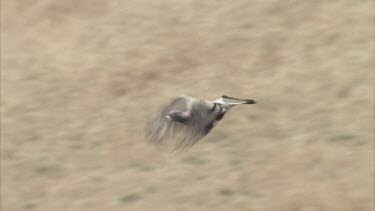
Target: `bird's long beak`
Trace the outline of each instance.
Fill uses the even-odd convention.
[[[250,99],[246,100],[247,101],[243,104],[256,104],[256,101],[251,99]]]
[[[245,104],[255,104],[256,102],[255,100],[251,99],[242,99],[230,97],[223,95],[221,99],[226,103],[230,105]]]

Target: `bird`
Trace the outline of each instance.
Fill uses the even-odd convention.
[[[233,106],[241,104],[254,104],[257,102],[252,99],[240,99],[224,95],[218,99],[210,101],[208,100],[204,100],[188,96],[180,96],[175,98],[167,105],[151,120],[146,125],[145,130],[147,139],[153,143],[161,143],[164,139],[174,138],[177,140],[176,148],[189,148],[207,135],[218,122],[223,119],[224,116]]]

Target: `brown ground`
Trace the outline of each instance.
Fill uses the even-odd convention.
[[[374,2],[370,0],[291,1],[279,0],[202,1],[196,0],[178,1],[68,0],[3,0],[1,4],[1,115],[1,211],[32,210],[53,211],[156,210],[165,211],[198,210],[325,211],[369,211],[374,209]],[[186,152],[171,153],[171,143],[160,146],[148,145],[144,138],[143,128],[148,119],[173,97],[182,94],[213,100],[223,94],[236,97],[253,98],[260,102],[256,105],[238,107],[232,110],[204,140]]]

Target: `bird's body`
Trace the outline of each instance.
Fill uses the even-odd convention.
[[[218,121],[220,121],[228,110],[235,105],[240,104],[254,104],[255,100],[231,98],[225,95],[214,101],[203,100],[186,96],[179,97],[175,99],[168,105],[152,120],[148,124],[146,128],[146,133],[149,139],[153,142],[160,142],[164,139],[172,136],[179,139],[178,147],[187,147],[192,145],[209,133]]]

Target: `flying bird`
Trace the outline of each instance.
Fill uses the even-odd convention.
[[[145,129],[146,135],[151,142],[155,143],[159,143],[166,139],[171,138],[177,139],[177,144],[176,148],[184,148],[192,146],[194,144],[209,133],[216,123],[221,120],[229,109],[238,104],[255,104],[257,101],[250,99],[241,99],[230,97],[223,95],[221,98],[211,101],[199,99],[187,96],[182,96],[178,97],[173,100],[147,124]]]

